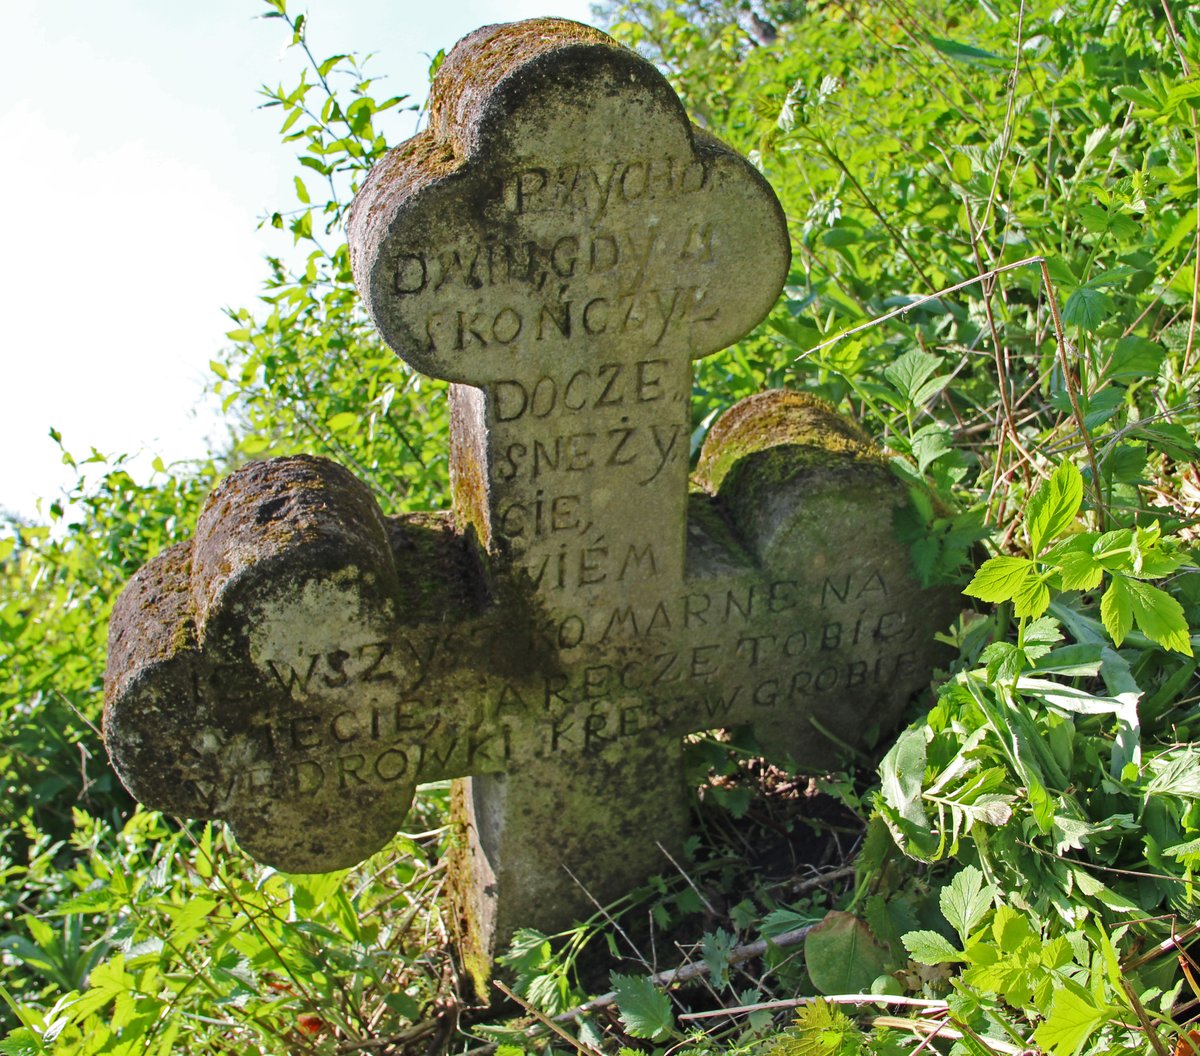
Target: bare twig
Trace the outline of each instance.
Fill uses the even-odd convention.
[[[782,949],[800,945],[816,925],[807,925],[781,934],[769,940],[761,940],[738,947],[730,951],[726,961],[729,966],[763,956],[771,946]],[[706,974],[711,970],[706,962],[696,962],[651,975],[647,979],[652,985],[666,987],[687,982]],[[587,1013],[604,1009],[616,1004],[617,996],[614,990],[552,1017],[556,1024],[570,1023]],[[468,1050],[464,1056],[490,1056],[499,1047],[499,1043],[490,1043]],[[526,1030],[523,1035],[524,1039],[532,1040],[543,1035],[545,1030],[544,1025],[536,1024]]]
[[[923,295],[883,315],[845,330],[808,349],[796,358],[802,358],[832,345],[848,337],[876,326],[907,313],[924,304],[938,299],[946,295],[985,281],[1006,272],[1034,264],[1044,264],[1044,258],[1040,256],[1033,256],[995,268],[929,294]]]
[[[538,1020],[540,1024],[560,1037],[579,1052],[591,1056],[602,1056],[598,1051],[584,1042],[573,1037],[555,1021],[529,1003],[501,982],[493,980],[493,985],[505,995],[520,1005],[531,1015]]]
[[[845,995],[807,996],[790,999],[783,999],[733,1007],[682,1014],[677,1018],[684,1020],[708,1019],[742,1014],[765,1010],[773,1010],[800,1007],[822,1001],[837,1004],[861,1005],[876,1004],[925,1008],[933,1012],[945,1012],[949,1008],[944,1000],[918,998],[898,995],[849,994]]]
[[[1039,258],[1047,298],[1050,306],[1056,334],[1058,355],[1074,417],[1087,453],[1092,474],[1093,499],[1100,529],[1104,529],[1106,520],[1101,481],[1094,445],[1088,432],[1067,357],[1065,332],[1045,259]]]

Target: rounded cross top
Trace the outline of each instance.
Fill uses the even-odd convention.
[[[785,279],[790,256],[784,217],[768,184],[742,157],[689,123],[676,94],[655,68],[595,29],[564,20],[542,19],[481,29],[460,42],[445,60],[432,89],[430,128],[389,153],[372,171],[351,209],[349,232],[355,278],[375,322],[390,345],[414,367],[435,377],[478,385],[512,377],[537,376],[569,359],[699,358],[725,347],[748,332],[771,308]]]

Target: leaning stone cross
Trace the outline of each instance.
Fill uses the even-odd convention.
[[[143,803],[186,817],[227,819],[248,853],[290,872],[346,868],[383,846],[402,824],[418,783],[455,777],[460,840],[451,881],[464,939],[481,977],[493,951],[523,925],[555,930],[657,871],[688,830],[681,743],[688,733],[749,723],[767,751],[813,768],[828,765],[837,742],[857,743],[893,725],[933,667],[933,633],[952,618],[953,594],[919,588],[890,526],[903,494],[866,438],[817,400],[790,392],[765,392],[737,404],[709,432],[689,491],[691,362],[738,341],[771,309],[789,269],[787,226],[770,187],[742,157],[689,123],[678,99],[655,68],[594,30],[568,21],[539,20],[478,30],[449,53],[434,84],[429,128],[379,161],[355,202],[349,223],[354,277],[383,338],[416,369],[450,382],[453,513],[384,517],[367,488],[334,462],[301,456],[251,463],[224,480],[201,511],[194,539],[167,550],[135,575],[113,611],[104,731],[117,772]]]

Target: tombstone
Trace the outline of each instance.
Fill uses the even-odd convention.
[[[905,495],[868,439],[819,400],[792,392],[763,392],[732,407],[710,431],[689,487],[691,361],[720,351],[752,329],[772,307],[790,266],[786,223],[771,189],[751,165],[689,122],[673,90],[653,67],[590,27],[548,19],[480,29],[447,56],[433,88],[429,128],[379,161],[352,207],[350,237],[355,280],[384,339],[415,368],[451,383],[452,513],[384,517],[367,487],[334,462],[304,456],[252,462],[219,484],[200,514],[194,539],[167,550],[135,575],[113,610],[106,689],[105,736],[116,771],[144,804],[184,817],[225,819],[248,854],[290,872],[348,868],[385,844],[402,825],[418,783],[452,778],[459,836],[450,883],[466,964],[480,985],[516,927],[562,928],[661,869],[689,829],[681,743],[689,732],[749,724],[772,756],[815,769],[834,764],[839,743],[857,744],[894,726],[938,659],[932,633],[952,622],[957,593],[919,587],[890,525]]]

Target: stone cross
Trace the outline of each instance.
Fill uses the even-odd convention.
[[[890,525],[904,494],[867,438],[815,398],[767,391],[736,404],[710,431],[689,489],[691,362],[736,342],[769,312],[788,273],[786,222],[770,187],[746,161],[689,122],[675,94],[654,67],[584,25],[547,19],[479,29],[448,55],[433,87],[429,128],[379,161],[352,207],[350,237],[355,280],[384,339],[419,371],[450,381],[453,513],[384,517],[367,488],[334,462],[302,456],[251,463],[219,484],[201,513],[194,538],[163,553],[135,576],[113,610],[104,729],[114,766],[139,800],[179,816],[227,819],[248,853],[290,872],[347,868],[383,846],[402,824],[418,783],[455,777],[459,833],[451,884],[469,968],[485,979],[493,952],[523,925],[554,931],[658,871],[688,830],[689,796],[682,773],[682,739],[689,733],[750,723],[767,752],[811,768],[831,765],[837,743],[859,744],[892,728],[936,661],[933,633],[951,622],[957,595],[919,587]]]

